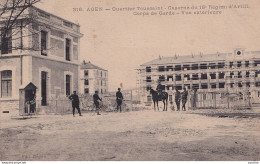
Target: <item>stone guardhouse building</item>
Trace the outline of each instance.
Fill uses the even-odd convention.
[[[14,112],[19,108],[19,89],[23,88],[32,82],[37,87],[36,96],[37,106],[40,107],[48,106],[50,99],[54,97],[70,95],[73,90],[78,90],[78,83],[80,38],[83,36],[80,32],[80,27],[79,25],[59,17],[35,7],[30,7],[23,13],[31,15],[36,18],[33,22],[29,24],[28,28],[20,28],[21,31],[16,33],[17,36],[11,36],[7,43],[1,43],[0,60],[0,111],[7,110]],[[22,34],[27,37],[20,37],[20,39],[12,39],[18,37]],[[11,47],[20,47],[18,50]]]

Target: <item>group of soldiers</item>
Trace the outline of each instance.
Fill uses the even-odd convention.
[[[176,89],[175,98],[175,102],[177,107],[177,111],[180,111],[180,102],[182,102],[182,110],[185,111],[186,111],[186,105],[188,97],[188,92],[185,87],[184,89],[185,90],[181,93],[176,87],[175,91]],[[162,86],[159,80],[158,83],[158,84],[156,89],[159,95],[159,97],[162,93],[162,92],[164,89],[163,84]],[[174,106],[172,106],[172,110],[174,110]]]
[[[176,88],[175,98],[175,102],[177,107],[177,111],[180,111],[180,102],[182,102],[182,110],[185,111],[186,109],[185,105],[186,105],[187,100],[188,96],[188,92],[185,87],[184,90],[182,93]],[[73,94],[69,96],[69,99],[72,100],[72,111],[74,118],[75,116],[75,108],[78,110],[79,116],[82,116],[79,106],[79,98],[76,92],[77,91],[73,91]],[[103,99],[99,97],[98,92],[99,91],[95,91],[95,93],[93,96],[93,101],[96,108],[97,115],[101,115],[99,109],[100,111],[100,106],[99,102]],[[123,99],[123,95],[120,88],[118,88],[118,90],[116,93],[117,111],[120,110],[120,112],[122,111],[121,107]],[[164,90],[163,86],[159,83],[156,89],[159,95],[161,95],[163,90]],[[174,110],[174,106],[172,106],[172,110]]]
[[[73,108],[72,112],[74,117],[75,117],[75,107],[78,110],[79,116],[82,116],[79,106],[79,98],[76,92],[77,91],[73,91],[73,94],[69,96],[69,99],[72,100],[72,110]],[[102,98],[99,97],[98,92],[99,91],[95,91],[95,94],[93,96],[93,101],[96,108],[97,115],[101,115],[100,112],[100,106],[99,102],[102,101]],[[122,103],[123,99],[123,93],[122,95],[121,90],[119,87],[118,90],[116,93],[117,110],[117,112],[120,108],[120,112],[122,111],[121,108]]]
[[[187,101],[188,95],[188,91],[186,89],[185,87],[184,90],[181,94],[178,89],[176,89],[175,98],[175,102],[177,107],[177,111],[180,111],[180,103],[182,100],[182,110],[185,111],[186,111],[186,107],[185,106]]]

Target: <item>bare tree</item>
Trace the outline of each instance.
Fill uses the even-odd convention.
[[[23,29],[28,27],[29,24],[37,22],[36,21],[35,16],[31,14],[25,13],[25,11],[35,4],[41,1],[39,0],[0,0],[0,18],[1,16],[0,23],[1,32],[0,35],[1,39],[0,40],[1,41],[0,46],[2,54],[5,53],[13,49],[26,49],[26,47],[23,47],[22,40],[23,37],[28,37],[27,34],[23,34]],[[13,45],[9,43],[13,40],[18,40],[16,39],[21,39],[21,44],[16,46],[11,46]]]

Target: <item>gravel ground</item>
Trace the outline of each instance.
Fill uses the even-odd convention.
[[[55,161],[63,161],[67,160],[74,161],[104,161],[108,160],[117,161],[148,161],[152,160],[159,161],[239,161],[260,161],[260,128],[259,117],[254,117],[254,111],[234,111],[212,110],[180,111],[155,112],[151,110],[135,111],[119,113],[103,113],[99,116],[93,113],[84,113],[83,117],[68,115],[39,115],[26,119],[16,118],[12,118],[6,114],[1,113],[0,128],[0,161],[44,161],[48,160]],[[243,113],[252,115],[245,117],[240,117]],[[221,115],[229,115],[226,117],[218,117]],[[232,113],[236,113],[231,118]]]

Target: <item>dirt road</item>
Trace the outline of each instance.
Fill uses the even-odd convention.
[[[39,161],[50,160],[54,161],[73,160],[85,161],[94,160],[136,160],[140,161],[145,160],[172,160],[176,161],[207,160],[212,161],[233,160],[237,161],[242,160],[249,161],[260,160],[260,127],[259,118],[236,118],[224,118],[212,117],[184,112],[157,112],[149,111],[140,111],[120,113],[104,113],[100,116],[90,113],[86,113],[81,117],[72,117],[72,115],[40,115],[33,118],[24,120],[12,119],[9,117],[1,117],[0,124],[0,134],[1,138],[0,143],[0,160],[5,161],[13,160],[24,161],[30,161],[35,160]]]

